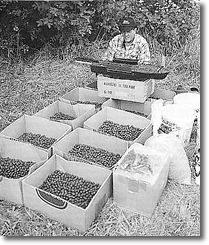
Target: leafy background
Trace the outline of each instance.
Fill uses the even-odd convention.
[[[180,48],[195,35],[196,30],[200,28],[200,5],[197,1],[177,0],[126,0],[118,1],[120,0],[58,1],[4,1],[0,0],[0,29],[1,33],[0,40],[0,55],[8,58],[12,60],[20,57],[25,58],[47,45],[50,47],[50,51],[54,53],[65,52],[80,46],[84,46],[96,41],[100,41],[100,44],[106,45],[109,39],[119,32],[118,25],[120,18],[124,16],[132,16],[138,24],[138,31],[147,39],[151,46],[159,46],[164,54],[170,54]]]

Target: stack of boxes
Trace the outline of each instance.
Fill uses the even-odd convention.
[[[168,170],[168,161],[159,154],[142,145],[152,134],[152,127],[150,117],[152,101],[161,98],[171,101],[176,93],[166,90],[154,89],[154,80],[136,81],[122,81],[97,75],[98,80],[96,86],[90,84],[85,88],[75,88],[50,105],[39,111],[33,116],[24,115],[0,132],[0,164],[2,158],[8,157],[16,159],[29,160],[36,162],[27,175],[18,179],[9,179],[0,175],[0,197],[26,206],[44,213],[50,217],[72,227],[77,228],[82,231],[86,231],[103,207],[108,199],[113,193],[113,200],[121,207],[150,217],[155,207],[167,180]],[[73,174],[100,185],[99,189],[86,208],[79,207],[57,196],[39,188],[43,182],[54,170],[59,170],[69,174]],[[131,149],[138,149],[144,154],[157,156],[163,163],[156,165],[152,176],[147,179],[139,174],[137,176],[119,168],[120,164]],[[76,145],[85,145],[120,156],[119,160],[111,169],[92,159],[86,161],[82,156],[74,157],[68,152]],[[121,125],[139,128],[141,133],[137,138],[131,141],[122,139],[111,135],[99,133],[98,128],[107,120]],[[55,140],[47,149],[27,142],[19,142],[19,137],[25,133],[44,135]],[[61,113],[69,116],[69,118],[52,120],[52,117],[57,113]],[[149,203],[148,211],[143,209]]]

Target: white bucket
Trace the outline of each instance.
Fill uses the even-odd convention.
[[[186,105],[192,108],[196,111],[198,111],[200,108],[200,94],[198,93],[183,93],[176,95],[173,100],[174,100],[174,104]]]
[[[186,105],[170,104],[168,104],[162,108],[162,117],[164,120],[174,124],[178,127],[173,131],[169,134],[173,134],[179,138],[180,138],[184,146],[186,146],[189,142],[191,135],[193,125],[195,117],[195,115],[194,110]]]

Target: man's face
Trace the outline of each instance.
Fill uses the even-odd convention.
[[[136,28],[134,29],[133,29],[129,31],[127,31],[123,33],[125,42],[128,43],[133,41],[135,37],[136,32]]]

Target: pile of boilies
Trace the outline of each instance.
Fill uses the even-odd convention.
[[[18,139],[18,140],[23,142],[27,142],[39,147],[46,149],[50,148],[52,144],[57,140],[53,138],[49,138],[44,135],[38,134],[29,133],[25,133],[21,135]]]
[[[13,159],[8,157],[4,158],[0,157],[0,176],[3,176],[7,178],[17,179],[22,177],[26,176],[29,172],[30,167],[35,163],[31,161],[24,161],[17,159]]]
[[[102,165],[108,168],[112,168],[119,160],[121,158],[120,154],[116,154],[100,148],[96,148],[88,145],[82,144],[76,144],[69,152],[70,155],[75,156],[79,158],[84,159],[91,163],[95,163],[99,165]]]
[[[50,120],[56,121],[63,120],[74,120],[75,118],[75,117],[65,114],[61,112],[57,112],[59,113],[55,113],[52,117],[51,115]]]
[[[100,108],[102,104],[103,103],[101,103],[94,101],[84,101],[78,100],[76,101],[71,101],[71,104],[75,104],[73,105],[78,104],[94,104],[95,106],[95,108]]]
[[[116,123],[112,122],[114,121],[106,120],[108,121],[104,121],[102,125],[98,128],[98,132],[101,133],[114,136],[127,141],[131,141],[135,140],[141,133],[142,131],[142,129],[137,128],[131,125],[123,125]]]
[[[39,188],[63,199],[84,209],[86,208],[92,199],[99,189],[100,185],[90,181],[88,181],[82,178],[75,175],[60,171],[61,170],[56,170],[51,174],[49,175]]]

